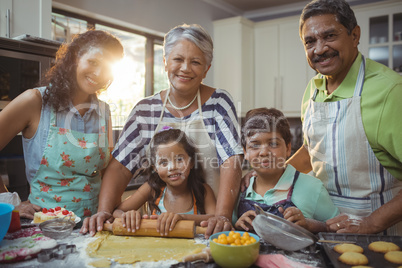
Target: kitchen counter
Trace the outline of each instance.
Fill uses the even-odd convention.
[[[77,252],[68,254],[64,260],[59,260],[53,259],[47,262],[40,263],[37,258],[30,260],[15,263],[11,264],[1,265],[3,267],[23,268],[28,267],[52,268],[57,267],[67,267],[71,268],[80,267],[93,267],[86,264],[92,260],[86,255],[85,250],[88,243],[96,239],[88,235],[83,235],[79,233],[80,223],[75,228],[70,236],[64,239],[56,241],[60,244],[63,243],[71,245],[72,244],[76,245]],[[286,256],[290,259],[294,261],[302,262],[309,265],[317,267],[327,267],[326,263],[327,263],[322,254],[321,255],[322,250],[314,245],[309,248],[296,252],[286,252],[262,241],[260,247],[260,254],[281,254]],[[213,263],[206,264],[202,262],[188,263],[182,263],[172,264],[173,262],[166,261],[166,262],[157,262],[152,263],[148,262],[137,263],[134,267],[153,267],[158,268],[169,267],[176,268],[174,267],[216,268],[220,267],[217,264]],[[197,242],[201,242],[206,244],[209,242],[201,235],[197,237]],[[111,267],[133,267],[133,265],[121,265],[114,262]],[[28,223],[25,219],[22,223]],[[256,266],[251,266],[255,268]]]

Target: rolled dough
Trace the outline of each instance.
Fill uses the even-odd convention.
[[[148,237],[122,236],[116,236],[107,231],[103,231],[96,234],[97,239],[93,242],[89,243],[86,250],[88,255],[99,260],[113,259],[121,264],[132,264],[136,262],[142,262],[172,260],[182,261],[183,257],[192,254],[200,252],[207,245],[203,244],[197,244],[194,239],[172,238]],[[93,266],[98,267],[96,265],[89,263]]]

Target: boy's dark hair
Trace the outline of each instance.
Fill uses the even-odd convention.
[[[274,108],[256,108],[258,109],[253,109],[247,112],[243,124],[241,134],[241,141],[243,148],[246,148],[246,139],[251,136],[259,132],[279,132],[285,141],[286,145],[290,144],[292,136],[290,130],[290,126],[288,121],[282,112]]]
[[[113,35],[105,31],[97,30],[89,30],[84,33],[75,36],[71,43],[62,45],[56,54],[56,58],[55,65],[46,73],[44,81],[41,83],[46,86],[46,88],[43,99],[44,99],[44,104],[49,104],[57,110],[61,107],[67,107],[78,86],[76,78],[76,72],[78,59],[90,49],[93,47],[104,48],[111,52],[116,61],[124,57],[124,49],[119,39]]]
[[[167,130],[164,130],[155,134],[150,145],[150,165],[146,170],[146,172],[149,176],[147,181],[151,188],[153,193],[148,199],[148,205],[151,212],[155,210],[159,212],[161,211],[155,203],[161,193],[161,189],[167,185],[159,176],[157,172],[153,170],[153,168],[156,162],[156,154],[158,146],[174,142],[180,144],[189,156],[194,165],[190,172],[187,185],[189,190],[194,194],[196,201],[196,205],[201,214],[205,214],[204,200],[205,198],[205,189],[203,184],[205,183],[203,167],[198,163],[196,163],[196,159],[197,149],[193,146],[191,141],[184,132],[178,129],[171,129]]]
[[[314,0],[307,4],[304,8],[300,17],[299,26],[299,34],[301,38],[302,29],[306,20],[311,17],[319,15],[331,14],[335,15],[339,23],[340,23],[346,28],[349,35],[351,34],[353,30],[357,25],[357,21],[354,13],[349,4],[344,0]]]

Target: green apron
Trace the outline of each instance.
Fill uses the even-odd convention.
[[[105,118],[101,116],[99,119],[100,127],[99,133],[84,133],[69,129],[56,127],[56,114],[51,108],[51,116],[49,132],[46,145],[40,166],[31,183],[31,192],[29,196],[30,203],[49,208],[53,208],[57,206],[63,207],[74,212],[79,218],[88,217],[97,212],[98,203],[101,181],[101,170],[107,166],[110,157],[108,147],[108,143]]]

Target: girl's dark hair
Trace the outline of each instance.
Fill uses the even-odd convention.
[[[292,136],[290,130],[290,126],[288,121],[282,112],[274,108],[256,108],[258,109],[253,109],[247,112],[242,128],[241,132],[241,141],[243,148],[246,148],[246,139],[251,136],[259,132],[276,132],[280,133],[284,140],[287,146],[291,142]]]
[[[205,183],[203,168],[196,160],[198,150],[194,147],[192,142],[183,131],[176,129],[168,129],[155,134],[150,145],[150,165],[145,171],[148,176],[148,183],[152,190],[152,194],[148,199],[148,205],[151,212],[155,210],[161,212],[156,204],[156,201],[161,194],[161,190],[166,184],[159,176],[157,172],[153,170],[156,162],[156,154],[159,146],[173,142],[180,144],[189,156],[194,165],[190,172],[187,184],[189,192],[190,191],[194,194],[197,208],[202,214],[205,214],[204,200],[205,198],[205,189],[203,184]]]
[[[62,45],[56,54],[55,64],[46,74],[42,84],[46,86],[46,88],[43,99],[45,104],[49,104],[57,110],[61,107],[67,107],[74,93],[77,88],[76,71],[78,59],[90,49],[94,47],[107,49],[112,55],[113,59],[118,60],[122,58],[124,54],[124,49],[118,38],[108,32],[99,30],[89,30],[86,32],[75,36],[71,43]]]
[[[340,23],[346,28],[349,35],[351,34],[353,30],[357,25],[357,21],[354,13],[349,4],[344,0],[314,0],[305,6],[300,17],[299,26],[299,33],[301,38],[302,29],[305,22],[308,18],[319,15],[331,14],[335,15],[339,23]]]

